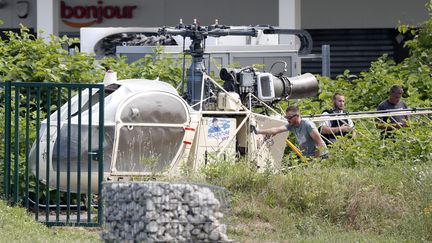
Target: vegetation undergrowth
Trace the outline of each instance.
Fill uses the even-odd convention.
[[[386,164],[382,166],[365,165],[354,168],[337,164],[318,163],[283,172],[259,173],[249,164],[245,162],[220,162],[209,165],[203,171],[207,178],[208,183],[225,187],[231,192],[232,208],[228,213],[231,233],[238,240],[254,239],[265,240],[292,240],[318,236],[331,233],[338,237],[341,233],[351,232],[368,237],[367,235],[384,239],[388,237],[399,240],[432,241],[432,197],[430,193],[432,189],[432,163],[413,164],[412,161],[396,161],[392,164]]]
[[[382,242],[419,241],[432,241],[432,165],[432,145],[429,140],[432,135],[432,123],[412,119],[409,127],[396,131],[392,139],[382,139],[379,131],[372,125],[357,129],[359,133],[354,139],[339,139],[330,149],[329,158],[324,160],[313,159],[307,165],[288,156],[281,168],[258,172],[255,166],[246,161],[219,161],[207,165],[202,171],[208,184],[226,187],[231,193],[232,209],[228,212],[231,236],[238,240],[257,239],[261,241],[277,240],[284,241],[302,241],[306,239],[324,242],[345,239],[349,241],[378,241]],[[297,165],[287,170],[287,165]]]

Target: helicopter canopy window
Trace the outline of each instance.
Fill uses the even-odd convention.
[[[96,153],[99,147],[99,128],[96,126],[92,126],[90,131],[87,125],[78,126],[77,124],[71,124],[70,128],[66,125],[62,126],[57,139],[54,144],[52,152],[52,167],[54,171],[67,172],[65,171],[77,172],[78,168],[77,164],[80,163],[80,172],[88,172],[88,163],[92,163],[91,167],[93,172],[97,171],[98,165],[97,156],[92,156],[90,161],[89,158],[89,153]],[[105,152],[104,155],[104,171],[110,171],[111,162],[112,146],[114,142],[114,138],[113,136],[115,128],[114,126],[104,126],[104,134],[103,147]],[[89,138],[91,138],[91,148],[88,147],[89,143]],[[68,159],[70,160],[71,166],[67,167]],[[71,129],[70,136],[68,136],[68,129]]]
[[[116,169],[119,171],[146,172],[162,172],[167,169],[176,155],[182,143],[184,135],[184,129],[181,127],[143,127],[136,126],[132,127],[122,127],[120,131],[119,143],[117,155]]]
[[[152,93],[148,93],[135,98],[125,106],[121,113],[121,118],[122,122],[127,123],[161,123],[168,124],[166,123],[177,124],[184,124],[187,120],[187,115],[185,105],[177,98],[167,93],[156,92]]]
[[[118,171],[147,172],[161,172],[169,167],[181,148],[185,134],[183,126],[189,121],[188,111],[184,102],[178,97],[166,92],[148,92],[137,95],[128,101],[122,109],[120,119],[124,125],[120,128],[116,163],[115,168]]]

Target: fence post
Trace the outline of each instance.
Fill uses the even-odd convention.
[[[5,81],[5,106],[4,129],[4,163],[3,192],[6,200],[9,200],[10,192],[10,170],[11,158],[10,154],[11,150],[11,125],[10,127],[11,119],[11,81]]]
[[[331,77],[330,60],[330,45],[322,45],[322,76],[329,77],[329,78]]]
[[[99,166],[98,171],[98,224],[102,226],[103,220],[103,211],[102,190],[102,186],[104,170],[104,148],[103,150],[104,139],[104,95],[100,95],[99,98],[99,140],[98,138],[99,144],[98,143],[99,148],[98,161]],[[104,94],[105,93],[104,89],[104,86],[101,86],[99,90],[100,94]]]

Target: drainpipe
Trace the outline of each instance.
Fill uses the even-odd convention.
[[[37,24],[36,28],[37,30],[37,34],[39,38],[43,38],[46,42],[50,41],[49,35],[54,35],[58,36],[59,32],[58,27],[60,19],[59,18],[59,0],[36,0],[36,10]],[[43,30],[43,34],[38,33]]]

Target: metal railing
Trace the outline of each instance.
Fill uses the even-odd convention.
[[[14,205],[21,205],[27,208],[34,214],[35,220],[51,225],[65,225],[100,226],[102,222],[102,204],[101,195],[103,175],[104,107],[104,84],[35,83],[13,82],[0,82],[0,103],[3,125],[0,129],[1,136],[0,153],[2,163],[0,166],[3,184],[1,194],[3,199]],[[96,174],[97,178],[98,194],[91,194],[91,182]],[[71,138],[79,140],[88,140],[87,144],[77,143],[72,147]],[[88,150],[87,162],[80,155],[84,146]],[[81,188],[82,180],[88,180],[88,188]],[[87,114],[83,120],[83,114],[87,105]],[[98,136],[94,136],[92,128],[97,131]],[[93,163],[97,163],[97,168],[93,168]],[[75,101],[75,106],[70,105]],[[97,140],[97,148],[94,148]]]

